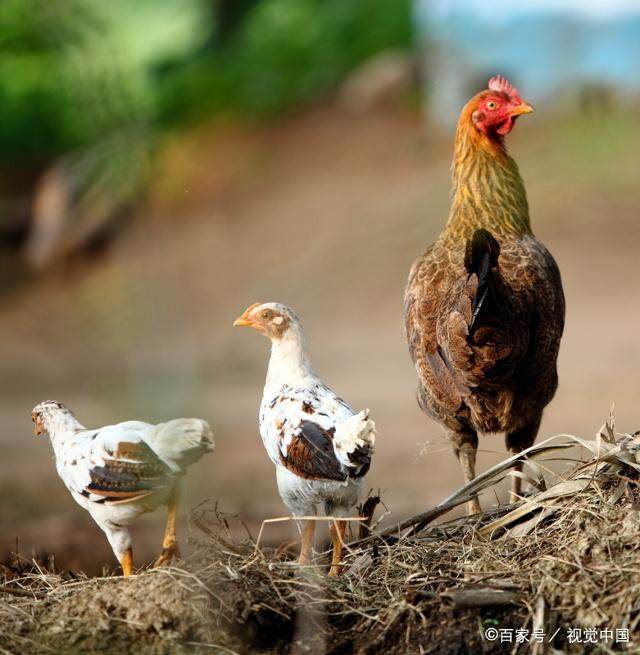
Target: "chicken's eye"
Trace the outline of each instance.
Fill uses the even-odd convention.
[[[494,101],[488,101],[486,104],[487,109],[492,110],[493,110],[497,109],[498,105],[498,103]]]
[[[261,316],[262,316],[263,319],[267,320],[271,318],[271,312],[267,310],[268,311],[264,311]]]

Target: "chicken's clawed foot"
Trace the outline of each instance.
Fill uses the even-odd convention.
[[[163,565],[168,564],[174,559],[179,559],[181,556],[177,541],[166,545],[163,544],[163,548],[161,553],[154,563],[154,567],[158,567]]]
[[[480,503],[476,497],[468,502],[467,507],[467,513],[469,516],[481,513],[482,509]]]

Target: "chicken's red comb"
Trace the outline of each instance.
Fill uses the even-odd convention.
[[[488,85],[488,89],[493,91],[506,93],[509,97],[515,97],[520,98],[519,93],[517,89],[511,85],[511,84],[507,79],[500,75],[496,75],[490,79]]]

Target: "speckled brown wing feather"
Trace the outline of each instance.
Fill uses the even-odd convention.
[[[293,473],[303,478],[316,480],[323,479],[339,481],[345,481],[347,476],[342,470],[341,464],[336,458],[333,446],[333,429],[327,430],[312,421],[302,421],[299,428],[295,432],[286,448],[286,453],[281,455],[281,461],[284,466]]]
[[[465,392],[457,383],[454,371],[437,339],[437,327],[439,318],[444,310],[442,306],[447,279],[453,268],[446,252],[434,244],[416,261],[411,269],[405,294],[405,304],[404,308],[406,333],[410,355],[416,367],[419,380],[418,401],[422,409],[436,419],[445,422],[448,417],[456,415],[462,405],[462,397]]]
[[[531,309],[528,319],[529,344],[518,371],[518,383],[528,391],[524,398],[527,403],[542,408],[554,397],[558,382],[556,363],[564,327],[565,302],[560,272],[555,260],[545,246],[531,235],[517,243],[505,253],[506,273],[510,286],[517,295],[527,299]],[[525,407],[515,406],[514,411],[525,411]]]
[[[127,501],[136,500],[170,484],[171,471],[144,442],[134,443],[120,442],[112,458],[105,459],[103,465],[92,467],[89,471],[91,482],[85,487],[85,492],[105,498],[104,502]]]

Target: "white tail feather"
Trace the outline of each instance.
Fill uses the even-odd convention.
[[[174,469],[183,469],[197,461],[206,453],[212,451],[215,445],[212,431],[208,423],[202,419],[188,418],[180,418],[153,426],[143,437],[145,441],[161,459]]]
[[[352,416],[341,424],[337,425],[333,441],[334,450],[339,461],[344,465],[349,467],[353,467],[359,464],[352,462],[350,456],[356,449],[365,447],[372,453],[375,441],[375,424],[373,420],[369,419],[369,409],[360,412]]]

